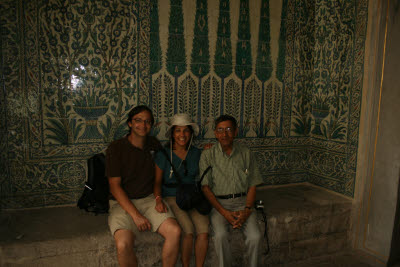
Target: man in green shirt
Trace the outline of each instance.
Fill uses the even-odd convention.
[[[199,166],[202,174],[208,166],[212,166],[212,171],[205,176],[202,182],[202,189],[205,195],[214,208],[211,213],[210,217],[214,235],[214,242],[219,261],[220,266],[232,266],[232,256],[228,239],[229,233],[226,228],[230,225],[234,229],[242,229],[246,237],[245,242],[248,248],[249,264],[252,267],[258,266],[258,259],[260,243],[262,239],[262,235],[257,225],[256,215],[253,211],[253,206],[256,194],[256,185],[261,184],[262,180],[255,158],[250,151],[248,147],[234,141],[238,131],[236,119],[228,115],[223,115],[216,119],[214,133],[219,143],[208,150],[204,150],[201,156]]]

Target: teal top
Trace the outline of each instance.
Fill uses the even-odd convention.
[[[256,159],[248,147],[235,141],[233,144],[233,148],[231,155],[227,155],[222,149],[220,142],[211,148],[203,151],[199,164],[201,174],[208,166],[212,166],[212,170],[205,175],[201,185],[208,185],[216,196],[221,195],[233,194],[247,192],[249,187],[259,185],[263,182],[257,163]]]
[[[190,147],[186,157],[185,162],[182,162],[182,159],[177,156],[173,151],[172,156],[172,163],[182,179],[184,184],[194,184],[199,175],[199,163],[201,152],[201,150],[195,147]],[[173,173],[170,179],[170,174],[171,166],[166,158],[164,152],[158,151],[155,156],[154,160],[158,167],[163,170],[162,183],[162,196],[165,197],[172,196],[176,196],[176,187],[168,187],[163,184],[172,184],[177,183],[176,177]],[[171,153],[170,148],[164,148],[170,158]],[[187,171],[185,172],[185,167]]]

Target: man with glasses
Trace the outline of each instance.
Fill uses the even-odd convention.
[[[254,267],[258,266],[260,243],[262,239],[262,235],[258,227],[256,218],[256,214],[253,209],[256,193],[256,185],[263,183],[255,158],[248,148],[244,145],[234,141],[238,131],[236,119],[228,115],[223,115],[216,119],[214,133],[219,143],[208,150],[203,151],[199,165],[202,174],[209,165],[213,168],[204,178],[202,182],[202,189],[205,195],[214,208],[211,212],[211,224],[213,229],[215,249],[219,259],[219,266],[232,266],[232,255],[228,238],[229,234],[228,225],[234,229],[242,229],[246,237],[245,242],[249,260],[249,266]]]
[[[155,180],[153,154],[162,147],[157,139],[149,135],[154,119],[152,112],[147,106],[138,106],[129,111],[127,122],[129,129],[129,134],[123,138],[111,143],[106,152],[106,174],[109,181],[111,196],[110,203],[109,226],[115,240],[120,266],[138,266],[136,255],[134,251],[134,242],[140,231],[151,231],[160,233],[165,239],[162,251],[162,266],[175,266],[179,251],[180,235],[181,231],[179,226],[170,210],[164,213],[160,213],[155,210],[156,203],[153,190]]]

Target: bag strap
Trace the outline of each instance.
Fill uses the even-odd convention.
[[[170,164],[174,174],[176,177],[179,184],[182,184],[182,180],[179,174],[176,170],[169,157],[167,151],[163,148],[160,149],[160,150],[165,156],[167,160]],[[211,165],[206,168],[206,169],[203,173],[199,181],[199,184],[201,184],[201,183],[204,178],[204,177],[211,168],[212,170],[212,166]],[[168,184],[171,185],[173,184]]]
[[[167,160],[170,164],[174,174],[176,176],[178,184],[182,184],[182,179],[172,163],[171,160],[168,155],[166,150],[162,147],[160,150],[165,156]]]
[[[199,181],[199,184],[201,184],[201,183],[204,178],[204,177],[211,168],[212,170],[212,166],[210,164],[210,167],[209,165],[203,173]]]

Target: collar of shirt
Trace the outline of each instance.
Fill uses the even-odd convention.
[[[134,145],[129,141],[128,136],[127,134],[124,138],[124,142],[127,143],[125,144],[135,150],[144,151],[148,151],[153,152],[158,150],[158,146],[156,144],[155,138],[151,136],[147,136],[143,147],[144,148],[140,148]]]
[[[230,158],[231,157],[234,155],[236,149],[235,149],[237,146],[235,142],[233,142],[232,149],[232,151],[230,155],[229,155],[226,153],[225,152],[222,148],[221,144],[218,141],[217,149],[222,153],[224,157]]]

